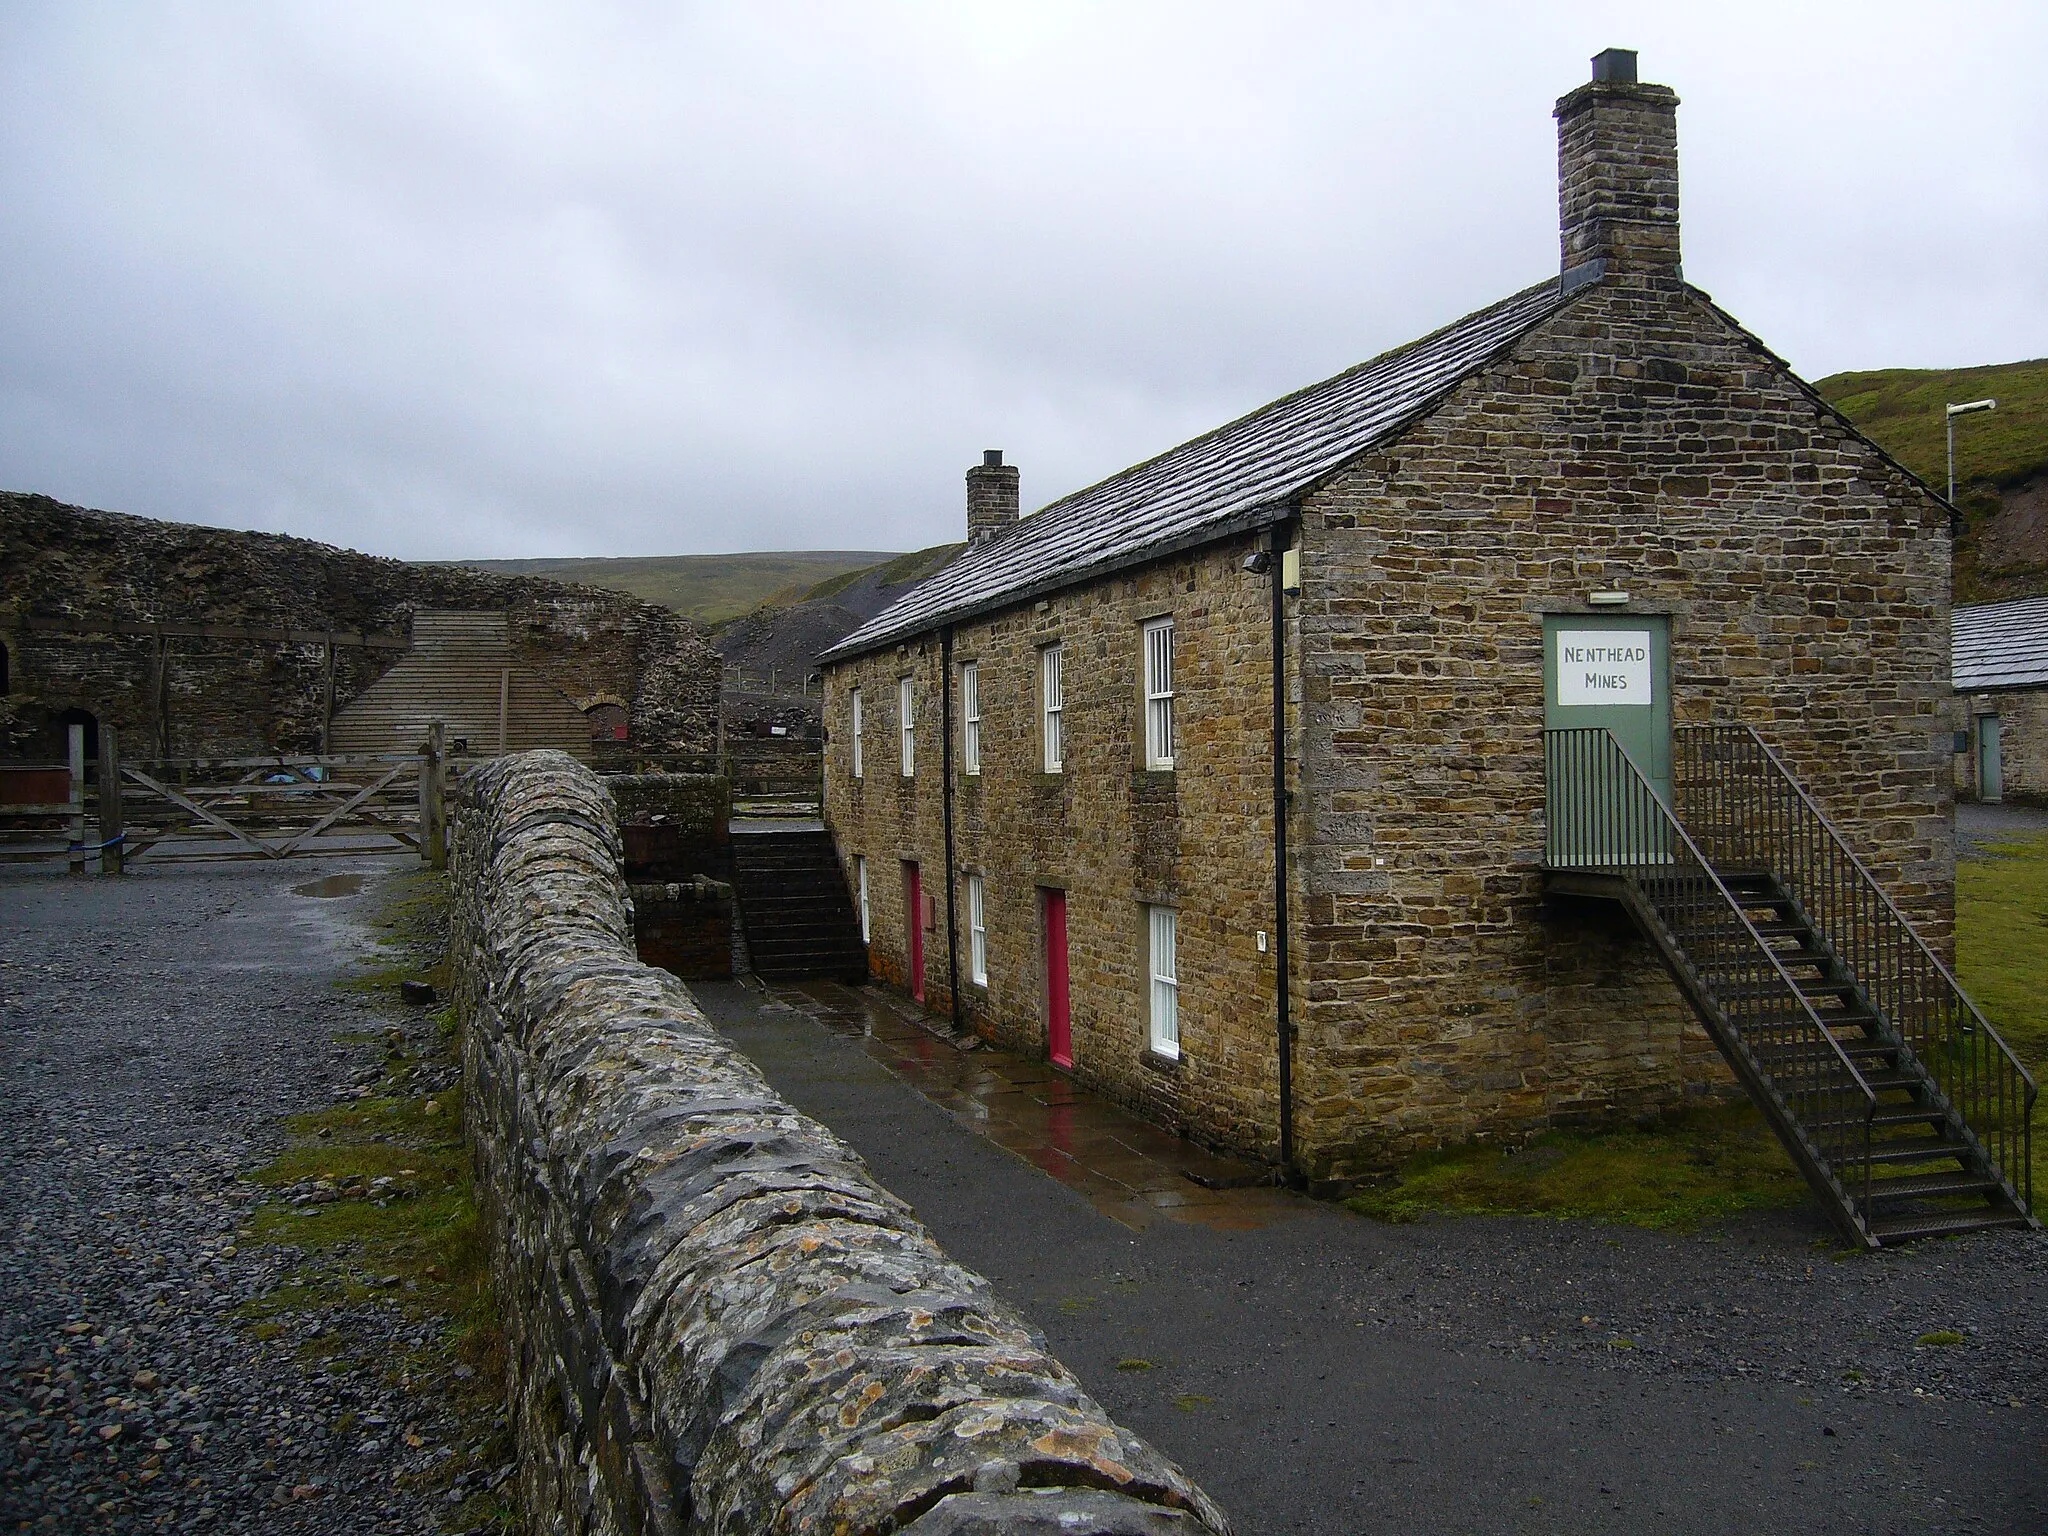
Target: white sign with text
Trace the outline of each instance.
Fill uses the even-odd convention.
[[[1645,706],[1653,703],[1651,635],[1649,631],[1602,630],[1584,631],[1559,630],[1556,636],[1558,702],[1564,706],[1628,705]]]

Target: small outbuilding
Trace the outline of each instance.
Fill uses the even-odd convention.
[[[2048,804],[2048,595],[1956,608],[1952,620],[1952,662],[1954,689],[1966,723],[1957,733],[1957,793],[1978,801]]]
[[[1444,1144],[1631,1120],[1739,1087],[1754,1096],[1845,1232],[1863,1243],[2027,1219],[2029,1079],[1948,976],[1954,874],[1948,677],[1949,509],[1680,272],[1675,93],[1637,80],[1634,54],[1612,49],[1558,106],[1561,270],[1475,313],[1021,518],[1018,472],[994,452],[968,473],[968,551],[826,654],[826,815],[861,911],[873,975],[1168,1125],[1333,1189]]]

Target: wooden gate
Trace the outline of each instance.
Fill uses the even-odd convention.
[[[79,870],[92,858],[108,873],[140,863],[295,858],[411,852],[439,868],[445,857],[445,760],[431,751],[416,754],[284,756],[132,762],[104,761],[90,782],[81,775],[67,803],[14,806],[3,858],[66,859]]]

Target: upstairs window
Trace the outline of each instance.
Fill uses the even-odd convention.
[[[1061,773],[1064,765],[1062,648],[1058,643],[1044,648],[1041,652],[1042,739],[1044,772]]]
[[[969,661],[963,664],[960,673],[960,691],[962,707],[963,733],[962,748],[963,770],[966,775],[978,775],[981,770],[981,718],[978,679],[978,663]]]
[[[1148,1045],[1156,1055],[1177,1059],[1180,1054],[1180,1034],[1178,1018],[1177,948],[1177,911],[1171,907],[1151,906],[1146,909],[1148,915],[1150,992]]]
[[[986,986],[988,979],[984,877],[977,873],[969,873],[966,880],[968,901],[970,952],[970,979],[974,984]]]
[[[863,732],[864,726],[863,700],[861,690],[857,687],[851,691],[851,776],[857,780],[864,776]]]
[[[1174,709],[1174,623],[1169,618],[1148,622],[1143,629],[1143,656],[1145,703],[1145,740],[1147,769],[1173,769],[1176,752]]]
[[[913,777],[915,753],[913,677],[906,675],[898,680],[898,701],[900,744],[900,770],[903,777]]]

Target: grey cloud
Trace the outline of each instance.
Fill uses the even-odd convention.
[[[1640,47],[1646,73],[1680,91],[1688,273],[1811,376],[1846,367],[1998,361],[2048,352],[2048,117],[2037,82],[2047,26],[2032,6],[1756,7],[1214,5],[329,7],[10,8],[0,20],[0,483],[152,515],[283,529],[398,555],[678,552],[789,546],[915,547],[956,534],[961,472],[985,445],[1009,449],[1034,505],[1518,288],[1555,267],[1552,102],[1608,43]]]

